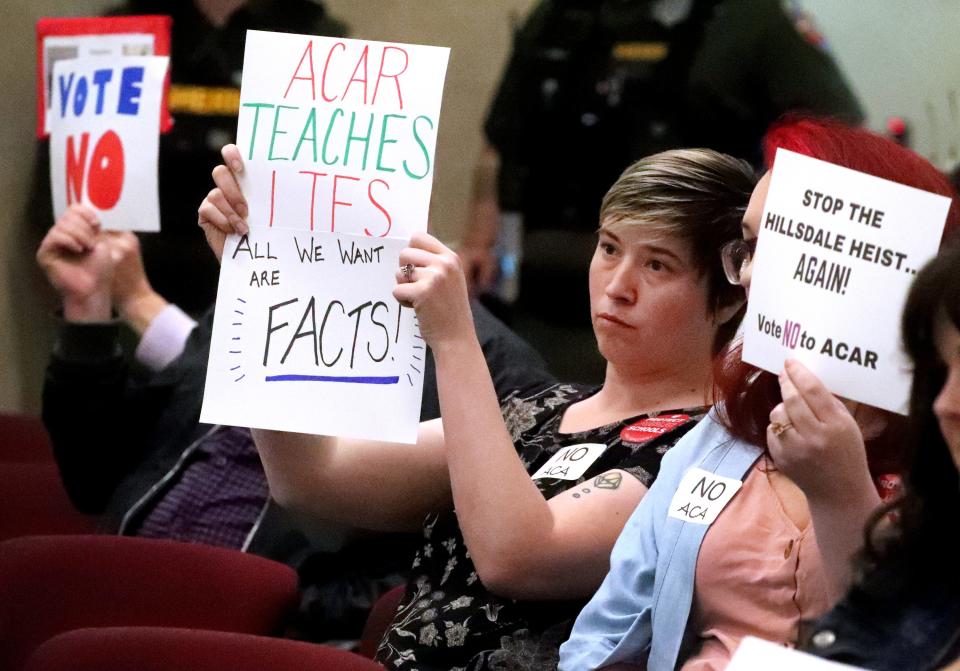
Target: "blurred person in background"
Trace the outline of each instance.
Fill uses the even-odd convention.
[[[761,165],[761,138],[771,123],[788,111],[806,111],[858,124],[864,117],[859,103],[807,17],[788,9],[778,0],[540,0],[516,33],[513,50],[483,127],[486,146],[476,168],[472,203],[459,251],[471,289],[481,292],[494,288],[500,299],[485,297],[489,305],[540,351],[560,378],[601,380],[604,363],[593,350],[587,316],[586,263],[593,246],[592,233],[602,196],[624,166],[641,157],[673,147],[708,147]],[[582,352],[578,358],[565,356],[571,349]],[[504,302],[517,302],[510,310]]]

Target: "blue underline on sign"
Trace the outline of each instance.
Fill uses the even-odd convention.
[[[368,384],[385,385],[398,383],[399,377],[397,376],[378,377],[362,376],[329,376],[313,375],[288,374],[284,375],[265,376],[265,382],[282,381],[334,382],[343,383]]]

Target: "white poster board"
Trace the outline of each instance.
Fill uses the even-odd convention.
[[[423,347],[412,310],[400,308],[392,296],[400,252],[413,232],[426,230],[442,90],[449,50],[444,48],[253,31],[247,33],[237,140],[246,165],[240,179],[249,208],[249,237],[229,239],[224,252],[201,421],[309,433],[411,442],[416,438],[423,379]]]
[[[50,114],[53,98],[52,84],[53,80],[52,73],[54,65],[59,61],[77,58],[101,57],[114,59],[132,56],[149,56],[154,54],[155,35],[148,33],[109,33],[93,35],[50,35],[43,38],[42,75],[45,89],[46,113],[44,119],[44,128],[46,133],[50,132]]]
[[[900,345],[899,323],[907,292],[917,270],[936,254],[950,203],[950,199],[780,149],[777,153],[753,263],[748,308],[744,324],[744,361],[778,374],[786,358],[797,358],[815,373],[833,393],[905,415],[910,383],[908,363]]]
[[[218,300],[214,335],[211,346],[202,422],[225,423],[217,418],[231,417],[229,424],[375,439],[393,436],[403,428],[402,437],[413,442],[418,421],[425,347],[415,330],[414,310],[402,308],[392,295],[399,253],[407,243],[400,239],[301,232],[279,229],[256,229],[248,237],[231,236],[226,243],[220,281],[220,296],[229,296],[229,303]]]
[[[52,66],[52,103],[48,118],[50,129],[50,173],[54,214],[58,218],[70,204],[81,203],[97,210],[104,228],[116,230],[160,231],[157,169],[161,102],[168,58],[151,56],[115,58],[94,57],[59,60]]]
[[[748,636],[742,640],[728,667],[727,671],[816,671],[855,671],[860,668],[823,659],[757,638]]]

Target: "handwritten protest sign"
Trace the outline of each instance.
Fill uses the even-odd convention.
[[[51,186],[55,215],[59,216],[72,203],[82,203],[96,209],[105,228],[123,230],[156,231],[160,230],[157,173],[160,104],[168,57],[107,58],[97,57],[62,60],[55,63],[52,78],[53,101],[49,118],[51,132],[50,145]]]
[[[779,149],[765,205],[754,263],[744,336],[743,360],[772,372],[781,372],[785,358],[799,358],[836,394],[891,411],[905,413],[910,380],[907,362],[900,346],[899,322],[907,291],[916,271],[936,253],[950,203],[950,199]]]
[[[203,409],[202,421],[354,437],[414,440],[419,412],[425,347],[415,331],[413,310],[401,308],[391,294],[403,240],[258,228],[247,237],[230,236],[225,249]]]
[[[252,31],[247,35],[237,141],[246,165],[239,179],[249,206],[250,236],[229,238],[223,257],[202,421],[322,434],[413,442],[416,437],[422,381],[423,347],[412,310],[403,308],[392,298],[399,253],[413,232],[426,229],[434,162],[434,151],[448,50],[443,48]]]
[[[826,660],[750,636],[743,639],[726,670],[729,671],[768,671],[772,669],[779,671],[854,671],[860,668]]]

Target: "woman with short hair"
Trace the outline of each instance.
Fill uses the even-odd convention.
[[[610,549],[625,520],[658,474],[661,456],[702,417],[712,399],[711,360],[732,335],[742,316],[743,293],[724,282],[719,249],[739,234],[740,220],[755,179],[747,163],[710,150],[677,150],[646,157],[628,168],[603,200],[597,246],[590,267],[591,314],[598,346],[608,363],[602,388],[568,384],[521,391],[497,400],[471,323],[464,276],[457,256],[432,236],[417,233],[400,257],[395,297],[416,309],[421,331],[435,357],[442,419],[422,424],[413,446],[264,431],[254,432],[274,498],[283,504],[320,519],[376,529],[423,530],[423,545],[414,560],[407,591],[376,656],[391,669],[550,668],[580,606],[600,583],[607,569]],[[222,165],[214,171],[217,186],[200,207],[200,223],[216,253],[222,252],[224,234],[236,230],[244,200],[231,170]],[[579,450],[586,468],[564,470],[563,456]],[[241,160],[233,146],[224,149],[226,166]]]
[[[871,476],[868,449],[901,439],[895,416],[866,405],[840,401],[801,363],[789,359],[779,377],[743,363],[736,346],[719,362],[716,378],[721,403],[665,457],[659,478],[627,523],[612,553],[610,572],[596,595],[579,615],[570,638],[561,648],[561,669],[568,671],[638,664],[651,671],[679,668],[685,671],[715,671],[725,668],[743,636],[751,635],[786,644],[797,644],[801,622],[821,615],[846,591],[850,578],[850,560],[859,547],[864,522],[881,502]],[[910,151],[868,131],[825,120],[802,118],[788,120],[772,128],[765,138],[765,157],[772,168],[776,148],[783,148],[914,187],[952,197],[955,193],[947,180],[933,165]],[[728,243],[724,250],[729,279],[750,290],[752,255],[770,179],[769,173],[758,181],[743,221],[744,240]],[[675,494],[709,483],[722,483],[734,494],[710,523],[677,517],[671,505]],[[957,230],[960,212],[955,202],[949,212],[945,235]]]

